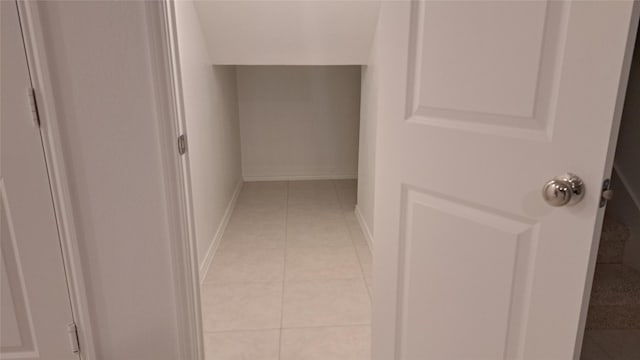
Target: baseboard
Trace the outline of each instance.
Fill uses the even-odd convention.
[[[614,170],[616,173],[620,181],[625,188],[631,199],[635,205],[636,209],[640,210],[640,198],[639,194],[636,193],[634,188],[631,185],[631,183],[626,176],[619,168],[620,167],[614,165]]]
[[[373,237],[371,232],[360,210],[360,209],[357,204],[354,211],[356,218],[362,230],[368,245],[371,251],[373,251]]]
[[[202,284],[211,264],[230,219],[232,213],[236,205],[236,203],[242,187],[243,181],[239,181],[235,189],[231,199],[228,204],[223,217],[221,220],[217,230],[204,258],[199,270],[200,276],[200,283]]]
[[[623,264],[630,266],[640,271],[640,205],[627,178],[614,165],[615,173],[613,179],[613,183],[615,194],[614,198],[607,206],[607,212],[614,216],[624,223],[629,229],[630,235],[625,244],[623,259]]]
[[[344,175],[336,174],[338,175],[333,174],[329,175],[288,175],[266,176],[243,176],[244,181],[250,182],[265,181],[290,181],[313,180],[338,180],[357,179],[357,174],[348,174]]]

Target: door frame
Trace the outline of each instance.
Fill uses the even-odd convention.
[[[162,69],[162,73],[155,73],[154,78],[159,82],[155,89],[164,89],[159,97],[159,114],[168,114],[166,118],[159,118],[158,128],[164,138],[163,165],[167,181],[166,188],[169,201],[168,205],[171,210],[170,219],[176,219],[173,227],[175,271],[180,276],[176,281],[176,298],[180,307],[178,321],[181,327],[182,340],[180,339],[182,359],[205,360],[200,290],[200,273],[195,230],[195,220],[193,214],[193,200],[191,188],[191,176],[187,138],[187,150],[183,155],[179,154],[177,140],[180,135],[186,135],[186,122],[184,106],[174,0],[163,0],[158,2],[157,6],[147,5],[149,10],[147,14],[151,44],[157,54],[161,55],[160,64],[153,69]]]
[[[188,155],[180,156],[177,151],[176,139],[186,128],[183,105],[175,22],[175,12],[173,0],[145,3],[150,50],[159,56],[152,65],[157,98],[158,124],[162,152],[161,157],[165,180],[165,191],[172,221],[168,224],[172,237],[172,269],[175,276],[175,298],[179,308],[176,315],[180,329],[180,351],[183,359],[204,360],[198,264],[192,210]],[[79,330],[78,334],[81,346],[81,358],[87,360],[97,360],[96,345],[94,341],[95,328],[92,322],[82,266],[82,258],[74,220],[70,189],[70,180],[67,175],[61,136],[61,125],[57,115],[51,75],[46,59],[46,46],[37,2],[18,0],[18,5],[29,66],[38,102],[38,109],[42,119],[41,133],[46,162],[48,167],[54,206],[68,284],[73,316]],[[612,165],[625,95],[640,10],[640,4],[634,2],[632,26],[629,31],[634,33],[629,37],[612,131],[607,164],[610,173]],[[575,353],[580,354],[599,240],[597,231],[601,228],[601,223],[596,226],[590,261],[591,265],[585,285],[582,308]]]
[[[164,183],[169,219],[174,219],[168,225],[171,241],[171,263],[177,308],[176,316],[180,337],[178,341],[181,359],[204,360],[197,249],[194,232],[188,159],[187,155],[178,155],[176,138],[185,128],[175,28],[174,4],[172,0],[164,0],[159,2],[145,2],[145,15],[150,51],[156,56],[151,64],[158,118],[157,123],[159,129]],[[42,124],[40,130],[48,173],[70,299],[73,318],[78,329],[78,336],[81,349],[80,358],[84,360],[99,360],[95,335],[98,325],[92,322],[81,252],[81,241],[76,230],[71,192],[72,179],[68,178],[63,148],[61,123],[56,110],[56,101],[52,80],[52,75],[47,62],[47,50],[38,2],[34,1],[17,0],[27,58]]]

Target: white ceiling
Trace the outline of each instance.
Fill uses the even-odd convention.
[[[213,64],[262,65],[309,65],[366,64],[377,23],[379,2],[375,1],[277,0],[237,1],[194,1]]]

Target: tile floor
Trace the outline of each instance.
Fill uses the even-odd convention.
[[[335,181],[256,182],[244,184],[228,226],[202,286],[202,301],[206,359],[211,360],[298,360],[329,359],[370,360],[371,299],[370,294],[371,272],[371,254],[353,212],[356,199],[356,180],[342,180]]]

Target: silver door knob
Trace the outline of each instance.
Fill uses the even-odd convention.
[[[549,181],[544,185],[542,193],[544,200],[550,205],[556,207],[573,205],[581,201],[584,196],[585,190],[583,181],[577,176],[570,173],[569,173],[556,177]]]

